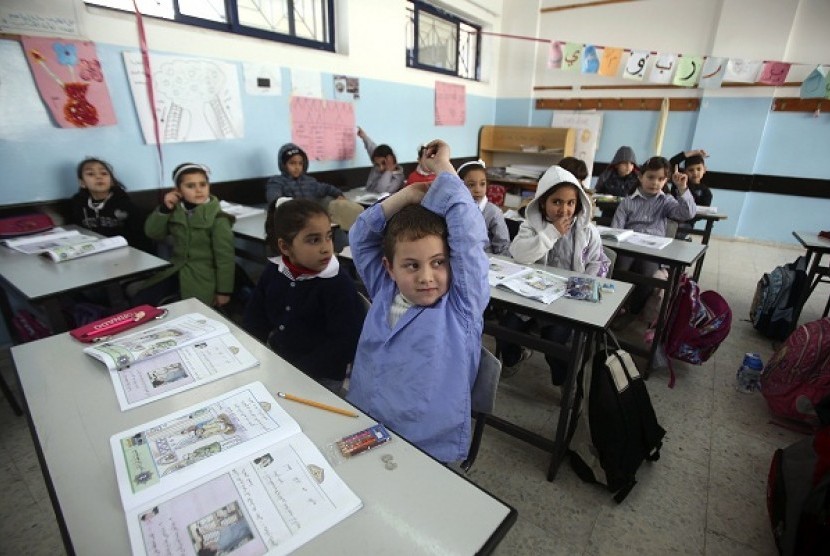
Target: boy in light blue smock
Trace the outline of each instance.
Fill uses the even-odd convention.
[[[451,462],[465,459],[470,439],[470,393],[478,372],[484,311],[489,301],[488,260],[483,248],[489,241],[481,212],[450,163],[448,145],[441,141],[430,142],[427,163],[438,176],[432,184],[417,182],[364,211],[350,230],[350,242],[355,265],[373,300],[359,341],[347,399],[440,461]]]

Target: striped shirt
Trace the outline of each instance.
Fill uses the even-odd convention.
[[[665,236],[667,218],[681,222],[689,220],[695,216],[696,210],[696,205],[692,196],[688,189],[677,199],[662,192],[652,197],[647,197],[642,194],[639,189],[621,201],[614,215],[611,226],[615,228],[623,228],[657,236]]]

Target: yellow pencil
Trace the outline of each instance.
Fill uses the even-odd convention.
[[[277,394],[280,398],[286,399],[311,406],[347,416],[356,418],[360,416],[357,413],[315,401],[299,397],[279,391]]]

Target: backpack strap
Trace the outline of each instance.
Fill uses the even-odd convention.
[[[650,400],[643,398],[641,389],[633,388],[632,392],[636,397],[637,403],[635,404],[637,413],[637,421],[642,433],[642,438],[648,438],[648,431],[645,426],[646,419],[642,412],[642,407],[646,404],[650,404]],[[658,461],[660,456],[659,452],[662,447],[662,440],[659,440],[653,450],[648,452],[645,456],[645,460],[652,461]],[[615,350],[613,355],[619,362],[622,369],[625,374],[629,384],[634,383],[632,379],[624,359],[620,356],[619,352]]]

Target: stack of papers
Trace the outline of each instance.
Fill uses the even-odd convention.
[[[508,176],[515,176],[531,178],[538,180],[541,176],[548,168],[548,166],[517,164],[511,164],[506,167],[505,171]]]
[[[224,201],[220,201],[220,206],[222,211],[237,218],[241,218],[261,214],[265,212],[264,209],[239,204],[231,203]]]
[[[696,209],[696,213],[699,214],[716,214],[718,211],[717,207],[713,206],[705,207],[707,206],[697,206]]]
[[[567,278],[540,270],[530,268],[497,258],[489,258],[489,265],[488,280],[491,286],[508,290],[520,295],[546,304],[550,303],[564,295]]]
[[[630,230],[619,229],[602,226],[596,226],[602,239],[607,240],[614,240],[621,243],[623,242],[655,249],[662,249],[671,243],[672,238],[658,236],[637,232]]]

